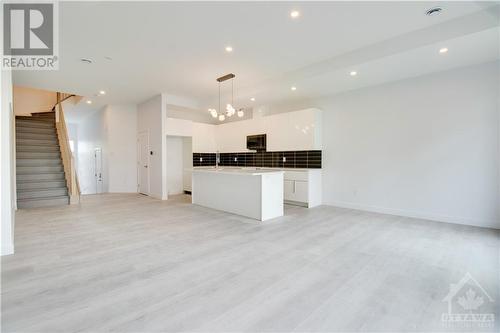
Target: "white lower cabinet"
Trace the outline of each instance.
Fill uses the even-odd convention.
[[[294,180],[290,180],[284,179],[284,200],[289,200],[287,201],[293,200],[294,196],[294,192],[295,182]]]
[[[310,170],[292,171],[285,171],[284,178],[284,199],[286,203],[302,205],[308,207],[313,207],[321,205],[322,198],[321,191],[322,191],[321,184],[321,169],[308,169]]]

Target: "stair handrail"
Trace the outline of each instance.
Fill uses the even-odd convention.
[[[76,95],[68,95],[61,98],[62,95],[67,95],[57,92],[57,102],[54,108],[57,133],[60,145],[61,154],[70,201],[70,204],[75,204],[80,202],[81,193],[76,170],[76,165],[74,155],[70,149],[69,138],[64,113],[62,106],[62,102]]]

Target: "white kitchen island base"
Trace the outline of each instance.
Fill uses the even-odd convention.
[[[192,203],[198,205],[232,213],[263,221],[278,217],[283,216],[283,182],[284,178],[283,171],[259,170],[250,170],[220,169],[212,168],[210,169],[194,169],[192,176]]]

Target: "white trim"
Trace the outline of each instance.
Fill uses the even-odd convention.
[[[1,256],[14,254],[14,247],[13,243],[10,243],[6,245],[2,244],[1,249]]]
[[[463,218],[444,215],[432,214],[425,213],[393,208],[389,208],[377,206],[367,205],[343,201],[332,201],[328,202],[324,202],[323,205],[335,206],[335,207],[352,209],[398,216],[422,219],[441,222],[464,225],[497,229],[500,229],[498,222],[492,221],[480,221]]]
[[[162,177],[161,186],[161,200],[168,200],[167,169],[167,95],[163,93],[161,95],[161,157],[161,173]]]
[[[137,193],[145,194],[146,195],[151,196],[150,185],[150,165],[151,167],[150,158],[150,133],[149,129],[147,130],[138,132],[137,137],[137,186]],[[140,185],[141,177],[141,170],[142,165],[141,161],[140,140],[141,135],[145,135],[144,134],[146,135],[147,143],[147,166],[148,164],[147,173],[147,193],[143,193],[140,191],[141,183]]]

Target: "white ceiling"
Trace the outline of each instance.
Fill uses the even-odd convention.
[[[114,103],[139,103],[160,92],[191,98],[204,113],[208,107],[216,106],[217,86],[215,78],[230,72],[236,73],[237,106],[248,107],[259,104],[307,99],[437,71],[499,59],[499,2],[231,2],[204,3],[159,2],[61,2],[60,7],[60,71],[19,71],[14,74],[14,84],[51,90],[68,92],[92,98],[95,106]],[[441,15],[429,17],[424,14],[427,9],[438,5],[445,8]],[[288,14],[293,8],[301,11],[300,19],[292,20]],[[94,62],[90,66],[80,62],[79,58],[91,58]],[[449,53],[442,55],[437,53],[440,47],[449,47]],[[234,50],[231,54],[224,51],[225,45],[231,45]],[[93,96],[101,89],[108,93],[100,97]],[[348,75],[351,69],[359,72],[355,78]],[[297,92],[289,91],[292,85],[297,86]],[[255,97],[257,101],[251,102],[249,97]]]

